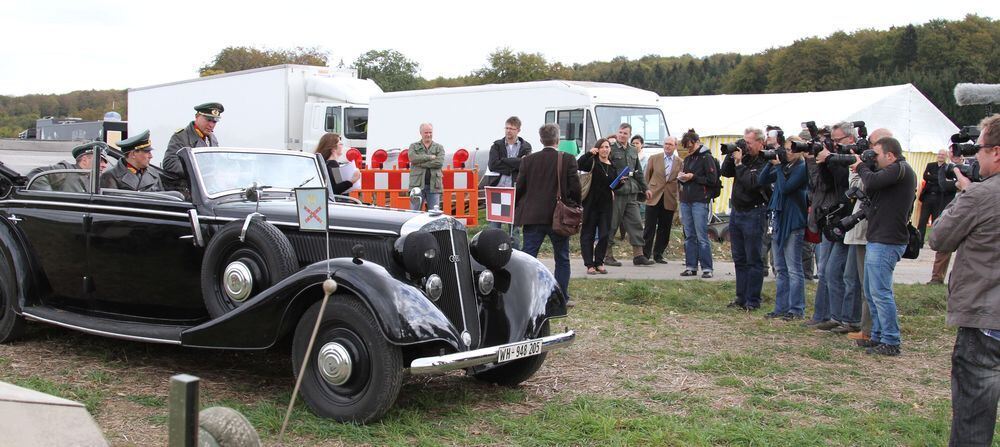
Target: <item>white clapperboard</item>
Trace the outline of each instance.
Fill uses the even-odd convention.
[[[301,231],[327,231],[327,226],[328,214],[327,207],[328,201],[326,188],[321,187],[317,188],[297,188],[295,191],[296,203],[299,226]]]
[[[490,222],[508,223],[512,225],[514,218],[515,200],[514,202],[515,191],[515,187],[485,187],[486,203],[486,220]]]

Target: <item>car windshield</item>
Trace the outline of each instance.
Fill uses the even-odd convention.
[[[313,187],[324,186],[324,177],[315,158],[301,156],[294,153],[282,154],[241,151],[211,151],[194,153],[197,169],[207,195],[212,198],[234,192],[242,191],[255,182],[259,185],[271,189],[290,191],[299,187]]]
[[[650,107],[597,106],[596,110],[598,125],[601,131],[599,135],[609,135],[616,134],[621,123],[629,123],[632,127],[632,136],[639,135],[643,137],[645,147],[662,147],[663,140],[669,135],[662,111],[658,108]]]

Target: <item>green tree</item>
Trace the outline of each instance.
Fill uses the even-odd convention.
[[[199,70],[201,76],[207,76],[269,66],[285,64],[297,64],[323,66],[327,65],[328,59],[327,53],[315,47],[301,47],[285,50],[262,50],[250,47],[241,47],[226,47],[217,54],[211,63],[202,66]]]
[[[540,53],[530,53],[519,52],[515,54],[508,48],[502,48],[490,54],[487,66],[473,73],[475,77],[479,78],[483,83],[507,83],[533,81],[551,79],[549,64]]]
[[[370,50],[357,58],[351,67],[357,69],[361,77],[374,80],[383,90],[388,92],[417,89],[423,80],[418,77],[419,64],[411,60],[401,53],[395,50]]]

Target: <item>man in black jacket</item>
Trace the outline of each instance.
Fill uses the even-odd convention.
[[[524,237],[524,253],[536,257],[545,236],[549,237],[552,247],[555,264],[554,277],[565,295],[569,300],[568,287],[570,276],[569,245],[569,237],[556,234],[552,228],[552,221],[558,195],[561,191],[563,202],[579,204],[581,200],[581,191],[577,161],[572,155],[555,149],[559,142],[559,125],[549,122],[539,129],[540,142],[545,146],[541,151],[525,157],[520,167],[515,187],[515,211],[514,224],[523,227]],[[562,171],[557,171],[561,164]]]
[[[895,266],[905,251],[909,238],[907,225],[914,201],[917,180],[915,173],[905,160],[899,141],[889,136],[876,142],[873,148],[877,155],[876,162],[879,169],[874,171],[866,164],[860,162],[860,158],[851,168],[857,171],[872,204],[867,213],[868,224],[864,276],[868,302],[872,320],[871,339],[862,345],[868,348],[865,353],[892,356],[900,355],[900,334],[897,312],[892,285],[892,277]]]
[[[950,204],[957,194],[957,178],[949,180],[946,176],[948,169],[944,167],[937,170],[938,177],[937,182],[940,192],[940,210],[941,212]],[[930,281],[926,284],[943,284],[951,258],[951,252],[943,251],[935,251],[935,258]],[[960,156],[953,156],[945,151],[950,158],[951,164],[964,164],[964,158]],[[935,222],[939,216],[935,216],[934,218]]]
[[[517,177],[522,158],[530,154],[532,150],[530,143],[518,136],[522,125],[521,120],[516,116],[512,116],[505,121],[505,137],[494,141],[490,149],[488,165],[489,170],[493,175],[487,177],[486,186],[503,187],[512,187]],[[520,228],[511,225],[510,233],[514,241],[514,248],[520,248]],[[489,222],[489,227],[500,229],[502,224],[498,222]]]
[[[922,235],[925,235],[928,217],[935,221],[944,208],[943,199],[943,194],[940,186],[938,173],[941,167],[946,165],[949,155],[947,150],[939,150],[936,161],[927,164],[923,173],[924,185],[920,192],[918,198],[921,204],[919,219],[917,224],[917,228]]]
[[[746,128],[744,135],[746,150],[736,150],[727,155],[721,167],[720,175],[734,179],[731,200],[730,232],[731,248],[736,274],[736,298],[727,306],[748,310],[754,310],[760,307],[763,281],[764,265],[761,251],[766,219],[766,209],[770,196],[770,186],[758,184],[759,174],[766,162],[759,154],[763,147],[764,135],[760,128]]]

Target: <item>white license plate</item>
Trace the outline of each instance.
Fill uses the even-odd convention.
[[[525,357],[536,355],[541,353],[542,345],[542,340],[531,340],[528,341],[501,347],[498,352],[497,363],[503,363]]]

